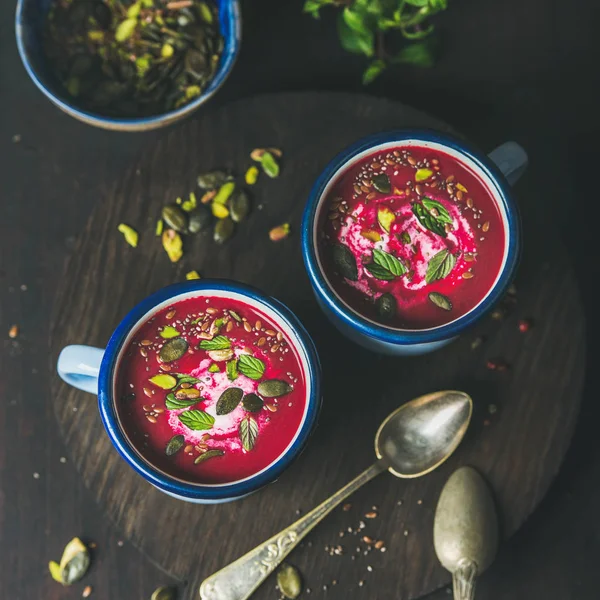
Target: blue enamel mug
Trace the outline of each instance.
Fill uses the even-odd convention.
[[[83,109],[77,103],[66,91],[51,71],[42,48],[43,30],[47,14],[51,5],[56,0],[18,0],[15,21],[15,34],[20,57],[29,76],[38,88],[54,105],[67,114],[85,123],[101,128],[119,131],[145,131],[160,128],[184,119],[196,110],[213,96],[225,82],[234,67],[241,45],[241,20],[239,0],[216,0],[219,18],[220,32],[224,42],[223,49],[218,66],[213,78],[199,96],[185,105],[165,113],[146,117],[138,117],[124,118],[110,117]]]
[[[376,134],[362,139],[335,156],[324,169],[311,190],[304,213],[301,231],[303,260],[316,298],[327,317],[348,339],[374,352],[399,356],[424,354],[438,349],[448,344],[467,328],[485,315],[503,295],[513,279],[521,248],[521,232],[519,212],[513,197],[511,187],[525,170],[528,160],[525,151],[515,142],[507,142],[498,147],[487,156],[465,142],[449,135],[427,130],[407,129]],[[399,329],[373,321],[352,308],[334,289],[323,270],[317,250],[318,224],[330,190],[341,175],[352,166],[374,153],[412,146],[436,150],[453,157],[476,175],[490,192],[498,208],[504,225],[506,240],[502,265],[494,283],[485,296],[473,309],[446,324],[426,329]]]
[[[248,286],[233,281],[204,279],[175,284],[160,290],[142,301],[129,312],[114,331],[105,349],[81,345],[68,346],[61,351],[57,365],[58,374],[67,383],[81,390],[98,395],[98,406],[103,424],[110,441],[124,460],[143,478],[160,490],[176,498],[197,503],[221,503],[241,498],[274,481],[301,452],[316,424],[321,402],[321,373],[319,360],[313,341],[296,316],[282,303]],[[116,374],[129,343],[143,324],[163,309],[180,301],[200,297],[220,297],[240,301],[268,317],[294,346],[301,365],[306,384],[306,394],[304,412],[299,428],[285,450],[261,471],[242,480],[220,484],[191,483],[167,474],[153,465],[137,451],[124,432],[116,406]]]

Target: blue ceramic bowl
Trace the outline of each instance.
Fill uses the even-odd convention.
[[[327,165],[311,190],[302,223],[302,252],[309,278],[318,301],[325,313],[337,328],[350,339],[370,350],[386,354],[399,355],[422,354],[444,346],[488,312],[505,292],[514,275],[520,251],[521,241],[519,212],[513,198],[509,183],[514,183],[527,166],[527,154],[516,142],[507,142],[486,156],[462,140],[433,131],[408,129],[372,135],[361,140],[341,152]],[[318,236],[317,223],[330,189],[339,176],[355,163],[376,152],[413,144],[439,150],[454,157],[479,175],[493,195],[502,215],[506,232],[505,254],[501,270],[492,288],[476,307],[466,314],[442,326],[419,330],[407,330],[388,327],[364,317],[345,302],[334,290],[323,271],[316,248]]]
[[[145,131],[167,126],[188,116],[215,94],[225,81],[232,69],[238,54],[241,42],[241,18],[238,0],[216,0],[219,10],[219,17],[224,46],[218,69],[213,79],[201,95],[188,104],[170,112],[154,116],[137,118],[117,118],[104,116],[79,108],[57,80],[50,69],[42,48],[42,33],[47,12],[54,0],[18,0],[16,12],[15,27],[17,44],[20,56],[27,72],[35,84],[53,104],[66,113],[88,124],[107,129],[121,131]]]
[[[321,402],[320,380],[321,374],[319,359],[311,338],[295,315],[280,302],[248,286],[236,282],[207,279],[176,284],[165,288],[147,298],[131,310],[118,326],[111,337],[105,350],[82,345],[68,346],[60,353],[57,366],[58,373],[67,383],[85,391],[98,394],[98,401],[101,418],[110,440],[121,456],[133,469],[147,481],[162,491],[176,498],[197,503],[219,503],[237,499],[247,495],[275,480],[301,452],[316,424]],[[161,471],[148,462],[136,451],[123,432],[115,406],[115,376],[124,350],[135,331],[155,313],[178,301],[197,296],[220,296],[236,299],[255,307],[270,317],[292,342],[300,358],[305,375],[307,391],[306,406],[303,420],[294,438],[284,452],[267,467],[260,472],[245,479],[228,484],[195,484],[175,478]]]

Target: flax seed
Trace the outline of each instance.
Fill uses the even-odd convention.
[[[164,413],[165,411],[165,409],[161,407],[157,407],[153,409],[153,410],[155,414],[159,414],[159,415]]]
[[[157,420],[156,417],[151,414],[147,414],[146,417],[148,421],[154,424],[158,421]]]
[[[278,408],[277,406],[270,404],[265,404],[265,407],[271,412],[277,412]]]
[[[148,346],[152,345],[152,341],[148,340],[149,339],[145,339],[140,342],[140,344],[143,346]]]
[[[265,337],[260,337],[257,343],[257,346],[261,347],[262,346],[266,343],[266,339]]]
[[[473,200],[471,198],[467,198],[466,203],[469,208],[473,208]]]
[[[363,536],[362,541],[365,543],[370,545],[373,544],[373,539],[368,536]]]
[[[226,332],[231,332],[234,326],[234,322],[232,321],[230,321],[227,323]]]
[[[422,195],[423,191],[422,186],[420,185],[416,185],[415,190],[418,195]]]
[[[172,367],[171,366],[167,364],[161,363],[159,367],[161,370],[166,371],[166,372],[171,371]]]
[[[171,310],[165,315],[166,319],[170,320],[171,319],[175,316],[176,312],[175,310]]]
[[[489,230],[490,226],[490,222],[488,221],[487,221],[483,224],[482,229],[483,230],[481,231],[486,232]]]
[[[384,543],[381,539],[374,544],[375,549],[380,550],[384,547]]]
[[[248,322],[247,321],[243,323],[245,324],[243,325],[246,332],[251,332],[252,330],[252,328]]]
[[[276,334],[277,340],[281,342],[283,338],[283,334],[281,332],[277,332],[277,336]]]
[[[470,279],[474,277],[474,275],[472,272],[466,271],[462,273],[462,278],[465,279]]]
[[[149,405],[143,405],[143,409],[145,412],[149,412],[152,411],[152,407]]]
[[[152,390],[146,387],[144,387],[143,390],[144,394],[149,397],[152,397]]]
[[[417,160],[413,157],[409,155],[408,157],[407,155],[407,159],[408,163],[412,166],[414,166],[417,164]]]
[[[145,358],[149,355],[148,354],[145,348],[141,347],[140,347],[139,351],[141,356]]]
[[[374,199],[377,195],[377,193],[373,191],[374,192],[370,192],[366,197],[367,200],[370,200]]]
[[[357,194],[361,194],[362,192],[361,188],[358,184],[354,184],[353,186],[354,190]]]
[[[211,323],[208,321],[207,321],[203,323],[201,327],[201,331],[206,332],[210,327]]]
[[[360,187],[362,191],[362,192],[367,193],[370,191],[368,187],[364,185],[361,185]]]
[[[259,320],[257,320],[255,324],[255,328],[256,330],[260,330],[262,327],[262,322]]]
[[[456,196],[457,200],[462,201],[463,197],[463,192],[459,190],[458,192],[457,190]]]
[[[187,445],[186,445],[184,449],[184,453],[188,453],[192,452],[193,449],[193,445],[189,444]]]
[[[82,592],[82,598],[87,598],[91,595],[92,591],[92,587],[88,585],[88,586],[85,587]]]
[[[455,176],[453,175],[451,175],[447,177],[445,181],[447,182],[445,183],[450,183],[454,181],[455,180]]]
[[[373,511],[365,514],[365,518],[369,519],[373,519],[377,517],[377,512]]]
[[[393,150],[393,155],[396,157],[400,157],[400,152],[396,150],[394,152]]]
[[[210,307],[209,306],[206,310],[206,313],[210,315],[214,315],[218,313],[218,310],[214,308]]]
[[[371,168],[375,170],[377,170],[381,169],[381,164],[377,162],[373,162],[372,164],[371,162]]]
[[[274,353],[278,351],[280,346],[278,344],[274,344],[271,348],[271,353]]]

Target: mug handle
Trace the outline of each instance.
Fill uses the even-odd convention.
[[[64,348],[60,354],[57,363],[57,371],[59,375],[66,383],[84,391],[98,395],[98,380],[101,362],[105,351],[99,348],[83,345],[71,345]]]
[[[509,141],[500,145],[488,154],[488,158],[492,160],[504,175],[509,184],[513,185],[520,177],[524,172],[528,164],[528,156],[524,149],[517,143],[513,141]]]

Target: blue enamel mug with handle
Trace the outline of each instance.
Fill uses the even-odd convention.
[[[312,188],[304,213],[301,231],[304,263],[317,300],[329,320],[349,339],[368,349],[379,353],[399,356],[425,354],[445,346],[467,328],[485,315],[503,295],[513,279],[521,249],[521,232],[519,212],[513,197],[511,187],[525,170],[528,160],[525,151],[515,142],[507,142],[486,155],[462,140],[445,134],[427,130],[407,129],[372,135],[360,140],[334,157],[321,174]],[[378,152],[412,146],[437,150],[454,158],[476,175],[490,192],[501,216],[506,236],[502,265],[494,283],[487,293],[473,309],[446,324],[426,329],[401,329],[383,325],[360,314],[339,295],[329,281],[321,263],[317,249],[318,243],[320,215],[324,210],[330,190],[341,175],[358,162]]]
[[[57,365],[58,374],[67,383],[86,392],[98,395],[98,407],[105,430],[111,442],[124,460],[147,481],[162,491],[176,498],[197,503],[220,503],[244,497],[276,479],[301,452],[316,424],[321,402],[321,369],[316,349],[309,335],[295,315],[282,303],[246,285],[232,281],[203,279],[175,284],[156,292],[137,305],[125,316],[112,335],[105,349],[81,345],[69,345],[60,352]],[[261,471],[238,481],[220,484],[192,483],[188,480],[183,480],[162,471],[140,454],[129,440],[121,424],[117,407],[116,375],[128,345],[139,329],[156,314],[167,307],[191,298],[212,298],[217,297],[240,301],[268,317],[291,343],[296,351],[306,384],[305,406],[301,424],[285,450]]]

